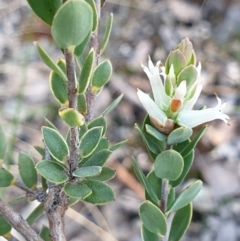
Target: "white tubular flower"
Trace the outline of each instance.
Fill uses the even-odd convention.
[[[216,107],[206,109],[202,110],[184,110],[180,112],[176,120],[177,124],[181,126],[186,126],[192,128],[204,123],[217,119],[221,119],[222,120],[226,123],[228,123],[229,118],[230,119],[228,115],[224,114],[222,111],[226,105],[226,103],[223,103],[222,105],[220,98],[217,97],[217,99],[218,103]]]

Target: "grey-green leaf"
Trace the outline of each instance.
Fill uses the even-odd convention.
[[[103,136],[106,132],[107,125],[106,120],[104,116],[100,116],[96,118],[91,121],[88,125],[88,129],[90,129],[94,127],[103,127],[103,131],[102,134]]]
[[[12,226],[11,228],[11,225],[7,222],[9,221],[6,221],[0,214],[0,236],[8,236],[10,234]]]
[[[168,150],[161,152],[157,157],[155,161],[154,166],[156,176],[162,179],[175,180],[181,175],[183,168],[184,164],[182,156],[177,152],[174,150]]]
[[[43,226],[39,234],[40,237],[45,241],[51,241],[51,236],[50,229],[48,227],[44,226]]]
[[[202,181],[198,180],[197,181],[191,184],[184,189],[177,198],[173,204],[169,211],[174,211],[180,209],[190,203],[197,195],[200,191],[202,186]]]
[[[73,172],[73,176],[78,177],[90,177],[98,175],[101,173],[102,169],[100,166],[85,166],[87,167],[82,167],[77,169]]]
[[[141,231],[141,236],[143,241],[159,241],[159,236],[156,234],[151,232],[143,225],[142,224]]]
[[[94,0],[85,0],[91,7],[93,14],[93,19],[92,32],[95,32],[98,26],[98,15],[96,7]]]
[[[86,185],[83,183],[67,183],[64,188],[65,193],[69,196],[72,197],[80,199],[83,199],[90,195],[92,192],[90,188]]]
[[[84,117],[87,111],[87,104],[85,94],[78,94],[77,99],[77,109],[82,115],[83,113]]]
[[[76,46],[74,50],[74,54],[77,56],[80,56],[84,51],[87,45],[92,33],[90,30],[88,34],[83,41],[77,46]]]
[[[79,0],[69,0],[64,4],[60,7],[53,20],[51,32],[54,39],[59,48],[65,49],[71,46],[76,46],[80,44],[85,38],[88,34],[92,28],[93,13],[90,6],[85,1]]]
[[[192,215],[192,205],[190,202],[189,204],[178,210],[176,212],[172,221],[171,227],[170,230],[169,237],[168,241],[179,241],[182,237],[188,228],[191,221]]]
[[[29,225],[31,225],[43,214],[44,210],[44,206],[42,203],[38,205],[30,214],[27,218],[26,221],[27,221]]]
[[[167,139],[167,143],[168,145],[172,145],[178,143],[184,142],[186,140],[191,136],[193,132],[191,128],[187,127],[180,127],[176,129],[170,133]]]
[[[160,141],[162,141],[166,140],[167,136],[160,132],[158,130],[151,126],[147,124],[145,126],[147,133],[148,133]]]
[[[35,165],[31,157],[24,153],[20,153],[18,159],[19,173],[24,184],[24,185],[30,189],[36,189],[37,183],[37,173],[35,167]]]
[[[102,115],[106,116],[107,114],[111,112],[114,108],[117,108],[115,107],[119,104],[123,97],[123,94],[122,94],[116,98],[103,112]]]
[[[7,187],[13,184],[15,180],[13,175],[7,170],[3,168],[0,168],[0,187]]]
[[[167,228],[166,220],[164,215],[159,208],[149,201],[144,201],[141,205],[139,209],[139,214],[144,226],[151,232],[156,234],[160,237],[162,237],[166,234]]]
[[[68,178],[67,174],[65,172],[64,167],[59,164],[58,163],[53,161],[44,160],[37,163],[36,168],[37,170],[43,177],[51,182],[58,184],[65,182]]]
[[[128,142],[128,140],[123,140],[123,141],[116,143],[109,148],[109,150],[114,151],[120,148]]]
[[[100,174],[96,176],[89,177],[88,179],[99,181],[104,182],[109,180],[113,178],[114,178],[115,174],[116,174],[116,170],[115,170],[111,168],[106,167],[102,167],[102,170]]]
[[[6,138],[5,139],[5,134],[4,134],[2,126],[0,124],[0,166],[1,168],[2,164],[5,153],[7,145]]]
[[[55,130],[48,127],[42,127],[42,131],[45,143],[49,151],[54,158],[60,162],[64,162],[67,157],[69,154],[69,150],[66,142],[62,136]]]
[[[103,128],[101,127],[94,127],[86,132],[83,136],[81,140],[80,147],[80,152],[83,158],[88,156],[94,151],[98,144],[100,140],[102,134]]]
[[[85,201],[96,205],[100,205],[105,204],[114,200],[115,198],[115,196],[113,190],[106,184],[98,181],[92,180],[87,180],[83,182],[92,190],[92,192],[88,197],[83,200]]]

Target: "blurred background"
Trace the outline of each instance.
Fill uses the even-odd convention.
[[[193,43],[197,58],[202,64],[202,80],[205,86],[195,108],[205,105],[212,107],[217,104],[215,92],[222,100],[228,102],[224,112],[231,117],[230,126],[220,121],[211,122],[207,133],[197,147],[193,167],[187,179],[203,179],[204,187],[194,202],[194,213],[192,222],[188,231],[182,241],[240,241],[240,143],[239,139],[240,129],[240,94],[240,0],[234,0],[120,0],[107,0],[103,9],[100,32],[102,36],[109,15],[112,11],[114,15],[113,29],[108,47],[101,59],[110,58],[114,71],[110,82],[98,97],[95,107],[95,115],[99,114],[118,96],[123,93],[124,97],[119,106],[107,116],[109,126],[107,135],[112,143],[127,139],[129,143],[112,154],[107,165],[117,170],[117,175],[110,183],[116,193],[116,200],[108,205],[96,207],[90,204],[80,203],[73,207],[77,212],[66,217],[66,234],[69,241],[83,240],[88,241],[102,240],[111,241],[140,241],[140,221],[138,215],[138,208],[144,197],[143,189],[135,177],[130,159],[133,154],[146,174],[151,168],[152,163],[149,158],[141,138],[133,127],[135,123],[141,124],[146,113],[142,108],[136,96],[136,87],[151,93],[149,82],[141,67],[141,62],[147,65],[147,58],[149,54],[154,62],[160,60],[164,62],[168,54],[183,38],[188,37]],[[67,128],[58,116],[58,104],[51,95],[48,80],[50,71],[40,60],[32,41],[38,41],[54,60],[64,57],[60,50],[56,48],[52,40],[49,27],[38,18],[28,7],[26,0],[0,0],[0,124],[4,127],[9,143],[6,161],[11,164],[11,169],[17,173],[16,162],[20,151],[31,153],[37,162],[41,157],[32,146],[43,144],[40,129],[46,117],[54,123],[65,136]],[[12,206],[26,218],[37,203],[24,200]],[[4,196],[8,200],[25,194],[12,186]],[[47,221],[43,215],[33,227],[38,231]],[[86,221],[85,217],[102,228],[98,229],[91,223]],[[19,241],[24,239],[15,234]],[[101,229],[107,232],[108,236]]]

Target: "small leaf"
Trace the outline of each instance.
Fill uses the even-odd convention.
[[[199,180],[189,185],[182,191],[173,204],[169,211],[174,211],[180,209],[190,203],[197,195],[201,189],[202,185],[202,182]]]
[[[90,155],[96,148],[100,140],[102,134],[103,128],[101,127],[95,127],[87,131],[84,135],[81,140],[80,147],[80,152],[83,157],[86,157]]]
[[[188,228],[192,218],[192,205],[190,202],[189,204],[178,210],[176,212],[172,221],[169,237],[168,241],[179,241],[182,237]]]
[[[109,142],[107,138],[105,137],[101,137],[101,138],[96,148],[92,153],[91,156],[94,154],[95,154],[100,151],[104,149],[109,149]]]
[[[128,142],[128,140],[123,140],[123,141],[116,143],[109,148],[109,150],[114,151],[120,148]]]
[[[90,6],[85,1],[77,0],[69,0],[64,4],[60,7],[53,20],[51,32],[54,39],[59,48],[63,49],[67,48],[71,46],[76,46],[80,44],[85,38],[88,34],[92,28],[92,24],[93,14]]]
[[[90,177],[98,175],[101,173],[102,169],[100,166],[85,166],[87,167],[82,167],[77,169],[73,172],[73,176],[78,177]]]
[[[51,182],[58,184],[65,182],[68,178],[67,174],[65,172],[64,167],[59,164],[56,162],[45,160],[38,162],[36,166],[37,171],[45,178]]]
[[[78,94],[77,97],[77,109],[81,114],[85,115],[87,112],[87,104],[85,94]]]
[[[87,180],[83,182],[92,190],[92,193],[87,197],[83,200],[85,201],[96,205],[100,205],[105,204],[114,200],[115,198],[115,196],[113,191],[107,184],[97,181],[91,180]]]
[[[79,139],[81,140],[86,132],[88,131],[87,125],[85,124],[80,127],[79,135]]]
[[[91,7],[92,8],[93,16],[93,21],[92,32],[95,32],[98,26],[98,16],[96,6],[94,0],[85,0]]]
[[[188,66],[181,71],[177,78],[177,83],[178,85],[183,81],[185,80],[187,85],[187,89],[190,89],[196,81],[196,80],[198,77],[198,73],[196,67],[194,65],[190,65]]]
[[[189,171],[193,162],[194,155],[194,151],[193,151],[188,155],[183,158],[184,164],[183,170],[181,174],[176,180],[172,181],[170,181],[170,185],[174,187],[178,186],[184,179]]]
[[[45,241],[51,241],[51,237],[50,230],[48,227],[44,226],[43,226],[40,232],[39,236]]]
[[[106,60],[104,61],[98,65],[94,71],[93,76],[91,82],[91,92],[94,94],[98,94],[100,89],[107,83],[110,78],[110,77],[112,73],[112,66],[110,61],[108,60]]]
[[[103,39],[100,45],[100,51],[99,55],[103,55],[102,54],[104,51],[108,43],[112,28],[113,18],[113,14],[111,13],[108,20],[105,31]]]
[[[14,177],[10,172],[3,168],[0,168],[0,187],[7,187],[13,184],[15,181]]]
[[[45,151],[43,147],[38,146],[34,146],[35,150],[41,155],[44,160],[45,157]]]
[[[138,165],[136,160],[133,158],[132,157],[132,161],[134,168],[135,172],[139,180],[145,188],[146,191],[153,201],[154,204],[157,205],[158,205],[158,198],[154,191],[152,187],[149,183],[147,179],[144,175],[142,171]]]
[[[11,232],[12,227],[11,226],[8,222],[9,221],[6,221],[0,214],[0,236],[6,237],[7,239],[7,237],[10,238],[11,236],[10,232]]]
[[[151,232],[156,234],[160,237],[162,237],[166,234],[167,228],[166,221],[164,215],[159,208],[149,201],[144,201],[141,205],[139,209],[139,214],[144,226]]]
[[[154,170],[150,171],[152,172],[149,172],[147,176],[147,180],[151,186],[158,198],[160,201],[161,196],[162,180],[160,178],[156,177]],[[145,195],[147,200],[153,201],[149,195],[146,191],[145,189]]]
[[[62,0],[43,0],[39,1],[33,0],[27,0],[29,5],[36,14],[39,17],[45,22],[50,25],[51,25],[55,14],[59,8],[62,4]]]
[[[102,115],[105,116],[109,113],[115,108],[116,108],[116,107],[122,99],[123,98],[123,94],[122,94],[114,100],[103,112]]]
[[[173,150],[166,150],[159,154],[156,159],[154,164],[155,174],[158,177],[162,179],[175,180],[181,175],[183,168],[184,163],[183,160],[182,156],[177,152]]]
[[[30,189],[36,189],[37,183],[37,173],[35,167],[35,165],[33,161],[28,155],[24,153],[20,153],[18,158],[19,172],[19,173],[24,184],[24,185]]]
[[[38,42],[34,42],[34,44],[37,48],[39,54],[43,62],[52,70],[60,76],[66,81],[68,80],[65,74],[60,67],[56,64],[39,44]]]
[[[150,232],[147,228],[146,229],[144,225],[142,225],[141,230],[141,236],[143,241],[159,241],[159,236],[157,234]]]
[[[2,127],[0,124],[0,166],[1,168],[2,164],[5,153],[7,145],[7,144],[4,132]]]
[[[100,151],[91,156],[87,161],[82,164],[83,163],[79,163],[83,166],[81,167],[94,166],[100,166],[102,167],[104,165],[111,153],[111,151],[107,150],[100,150]]]
[[[147,133],[148,133],[160,141],[162,141],[166,140],[167,136],[163,134],[153,127],[147,124],[145,126]]]
[[[185,141],[191,136],[193,131],[192,130],[191,128],[187,127],[180,127],[176,129],[170,133],[167,139],[167,143],[168,145],[172,145],[178,143],[184,142]]]
[[[49,120],[46,118],[45,119],[45,123],[47,127],[54,129],[57,131],[58,131],[57,127]]]
[[[206,126],[202,127],[200,131],[195,135],[191,142],[187,145],[185,145],[185,149],[184,147],[180,152],[183,157],[187,156],[195,147],[199,141],[205,133],[207,131],[207,127],[209,126]]]
[[[60,102],[61,104],[68,105],[68,93],[67,84],[66,80],[62,78],[59,74],[53,71],[51,71],[50,76],[49,83],[50,81],[50,88],[52,93],[56,100]],[[59,61],[58,59],[57,65],[65,74],[66,72],[66,65],[64,60],[60,59]]]
[[[90,195],[92,192],[90,188],[86,185],[82,183],[67,183],[64,188],[65,193],[69,196],[72,197],[78,198],[79,199],[83,199]]]
[[[27,221],[29,225],[31,225],[43,214],[44,210],[44,206],[43,204],[39,204],[31,213],[27,218],[26,221]]]
[[[75,204],[80,200],[81,200],[81,199],[69,196],[69,198],[68,205],[71,206]]]
[[[90,82],[90,80],[92,76],[93,68],[95,61],[95,53],[93,48],[92,48],[89,53],[84,62],[80,76],[79,81],[78,79],[79,87],[79,91],[78,89],[79,94],[81,94],[85,92]]]
[[[112,177],[113,179],[116,173],[116,170],[115,170],[111,168],[106,167],[102,167],[102,170],[100,174],[96,176],[94,176],[87,178],[87,179],[99,181],[104,182],[112,179]]]
[[[67,125],[71,127],[82,126],[84,124],[85,120],[84,116],[76,110],[72,108],[60,108],[58,114],[59,112],[59,115],[64,121]]]
[[[92,33],[90,30],[88,34],[83,41],[77,46],[75,47],[74,52],[75,56],[79,56],[82,55],[82,54],[84,51],[88,43]]]
[[[66,142],[62,136],[55,130],[48,127],[42,127],[42,131],[45,143],[48,149],[51,154],[56,160],[60,162],[64,162],[66,158],[69,154],[69,150]]]
[[[105,117],[101,116],[99,117],[98,117],[92,120],[88,125],[88,129],[90,129],[94,127],[103,127],[103,130],[102,135],[105,135],[106,131],[107,125]]]

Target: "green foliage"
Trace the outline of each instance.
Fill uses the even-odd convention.
[[[84,51],[90,39],[91,35],[92,32],[90,30],[88,34],[83,41],[77,46],[75,47],[74,52],[75,55],[78,56],[82,55],[82,54]]]
[[[106,167],[102,167],[102,170],[100,174],[96,176],[92,176],[88,178],[86,179],[88,179],[104,182],[112,179],[112,177],[113,179],[116,173],[116,170],[115,170],[111,168]]]
[[[0,215],[0,236],[6,237],[7,238],[11,237],[11,234],[10,233],[12,228],[10,224]]]
[[[78,94],[77,99],[77,110],[82,114],[85,116],[87,112],[87,106],[85,94]]]
[[[13,175],[7,170],[3,168],[0,168],[0,187],[7,187],[15,183],[15,180]]]
[[[167,136],[166,138],[166,135],[160,132],[156,129],[150,125],[146,124],[145,126],[147,134],[148,133],[160,141],[162,141],[166,140]]]
[[[122,94],[116,98],[103,112],[102,115],[105,116],[109,113],[115,108],[117,108],[115,107],[119,104],[123,97],[123,94]]]
[[[85,0],[91,7],[93,15],[93,19],[92,32],[95,32],[97,30],[98,24],[98,18],[96,6],[94,0]]]
[[[181,143],[185,141],[191,136],[193,132],[191,128],[187,127],[180,127],[172,131],[169,135],[167,139],[167,143],[168,145],[172,145],[177,143]]]
[[[168,241],[179,241],[182,237],[186,231],[190,223],[192,216],[192,205],[190,202],[189,204],[176,211],[176,212],[172,221],[169,237]]]
[[[33,0],[27,0],[29,5],[36,14],[39,17],[45,22],[50,25],[51,25],[55,14],[59,8],[62,4],[62,0],[43,0],[39,1]]]
[[[75,109],[71,108],[63,108],[59,109],[59,115],[64,121],[67,125],[71,127],[82,126],[84,124],[85,120],[84,116]]]
[[[102,169],[100,166],[85,166],[87,167],[82,167],[77,169],[73,172],[73,176],[78,177],[90,177],[98,175],[101,173]]]
[[[126,140],[116,143],[109,148],[111,151],[114,151],[120,148],[127,143],[128,140]]]
[[[90,195],[92,192],[92,191],[88,186],[83,183],[68,183],[64,186],[64,190],[65,192],[68,196],[80,199],[83,199]]]
[[[93,14],[90,6],[85,1],[79,0],[69,0],[64,4],[60,7],[53,20],[51,32],[54,39],[59,48],[65,49],[70,47],[79,45],[86,37],[92,28]]]
[[[51,241],[51,237],[49,228],[45,226],[43,226],[39,234],[40,237],[45,241]]]
[[[28,187],[30,189],[36,189],[37,183],[37,173],[35,167],[35,165],[31,157],[24,153],[20,153],[18,159],[19,173],[23,182],[27,188]]]
[[[162,237],[166,234],[167,228],[166,220],[163,213],[162,214],[161,210],[152,203],[149,201],[144,201],[141,205],[139,209],[139,214],[145,228],[149,230],[151,232],[156,234],[160,237]]]
[[[2,165],[3,160],[6,150],[7,146],[6,137],[5,139],[5,134],[4,134],[2,126],[0,124],[0,168]]]
[[[83,200],[86,202],[88,202],[97,205],[102,205],[112,201],[116,198],[115,197],[113,190],[106,184],[99,181],[91,180],[87,180],[83,182],[92,190],[92,193]]]
[[[53,161],[44,160],[39,162],[38,162],[36,166],[37,171],[46,179],[51,182],[58,184],[63,183],[66,181],[67,181],[68,177],[63,166],[58,163]]]
[[[105,117],[101,116],[100,116],[96,118],[91,121],[88,125],[88,129],[90,129],[94,127],[103,127],[102,135],[105,135],[107,127],[107,125]]]
[[[103,128],[101,127],[94,127],[86,132],[83,136],[81,140],[80,147],[79,147],[82,157],[86,157],[90,155],[96,148],[100,140],[102,134]]]
[[[141,230],[141,236],[143,241],[159,241],[159,237],[158,235],[154,233],[149,231],[144,225],[142,225]]]
[[[27,218],[26,221],[27,221],[29,225],[31,225],[43,214],[44,210],[44,206],[43,204],[39,204],[31,213]]]
[[[155,161],[154,167],[155,171],[155,175],[160,178],[163,179],[171,180],[175,180],[181,175],[183,168],[184,163],[183,160],[182,156],[177,152],[173,150],[168,150],[164,151],[158,155]]]
[[[66,142],[62,136],[55,130],[48,127],[42,127],[42,132],[44,139],[44,141],[48,149],[51,154],[56,160],[60,162],[64,162],[69,154],[69,150]]]

